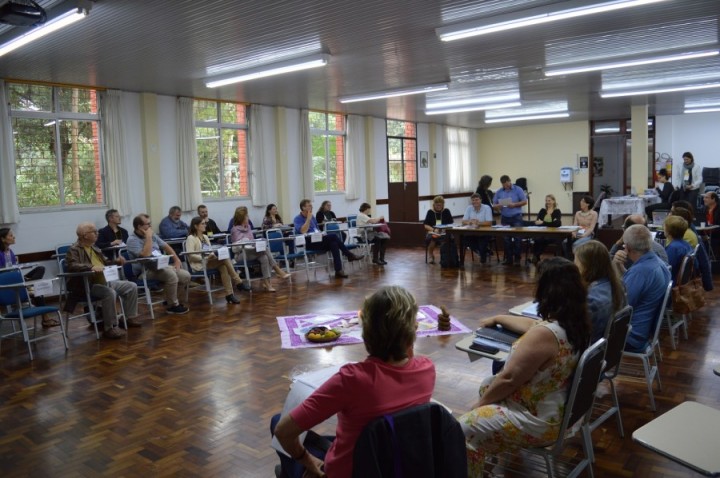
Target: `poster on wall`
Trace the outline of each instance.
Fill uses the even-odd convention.
[[[426,151],[420,151],[420,168],[428,168],[428,152]]]
[[[588,157],[583,156],[579,158],[579,168],[582,169],[588,169]]]
[[[602,177],[604,172],[604,157],[594,157],[593,160],[593,176],[598,177]]]

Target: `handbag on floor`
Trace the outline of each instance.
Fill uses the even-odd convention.
[[[675,282],[676,285],[672,288],[672,308],[674,313],[683,314],[687,314],[695,311],[705,305],[705,297],[701,279],[696,277],[691,279],[686,283],[682,285],[681,280],[682,266],[677,275]],[[694,276],[693,275],[694,270],[690,270],[690,277]],[[694,267],[691,263],[690,268]]]

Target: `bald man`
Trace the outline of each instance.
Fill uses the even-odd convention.
[[[629,257],[624,249],[624,244],[622,236],[611,248],[609,252],[615,266],[619,274],[623,274],[632,266],[633,262]],[[646,221],[644,216],[638,214],[634,214],[627,217],[623,225],[623,231],[629,227],[636,224],[647,226]],[[668,257],[663,245],[652,240],[651,249],[663,263],[668,264]]]
[[[102,307],[104,328],[103,337],[110,339],[121,339],[125,334],[118,326],[116,306],[116,297],[120,296],[126,316],[128,327],[140,327],[142,322],[138,319],[137,306],[137,284],[123,280],[107,282],[103,273],[104,267],[113,264],[121,265],[125,262],[124,258],[120,257],[114,261],[109,260],[95,244],[98,234],[97,227],[93,223],[85,222],[78,225],[76,230],[77,240],[69,249],[66,256],[66,268],[68,272],[81,272],[94,271],[93,275],[89,277],[92,296],[99,299]],[[84,283],[82,277],[72,277],[68,283],[70,298],[85,300]]]

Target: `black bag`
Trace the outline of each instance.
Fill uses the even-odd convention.
[[[454,241],[446,240],[441,244],[440,249],[440,264],[442,268],[455,268],[459,267],[459,259],[457,247]]]

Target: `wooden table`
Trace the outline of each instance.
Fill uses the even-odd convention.
[[[462,226],[454,226],[445,229],[445,233],[457,236],[460,267],[464,267],[465,249],[463,245],[463,237],[467,235],[476,236],[484,236],[501,237],[510,236],[522,238],[547,238],[561,241],[571,237],[573,232],[580,228],[573,226],[568,226],[556,228],[541,226],[515,227],[482,226],[478,227]]]
[[[720,476],[720,456],[718,443],[720,443],[720,411],[696,402],[686,401],[638,429],[631,435],[634,441],[691,469],[706,476]]]

